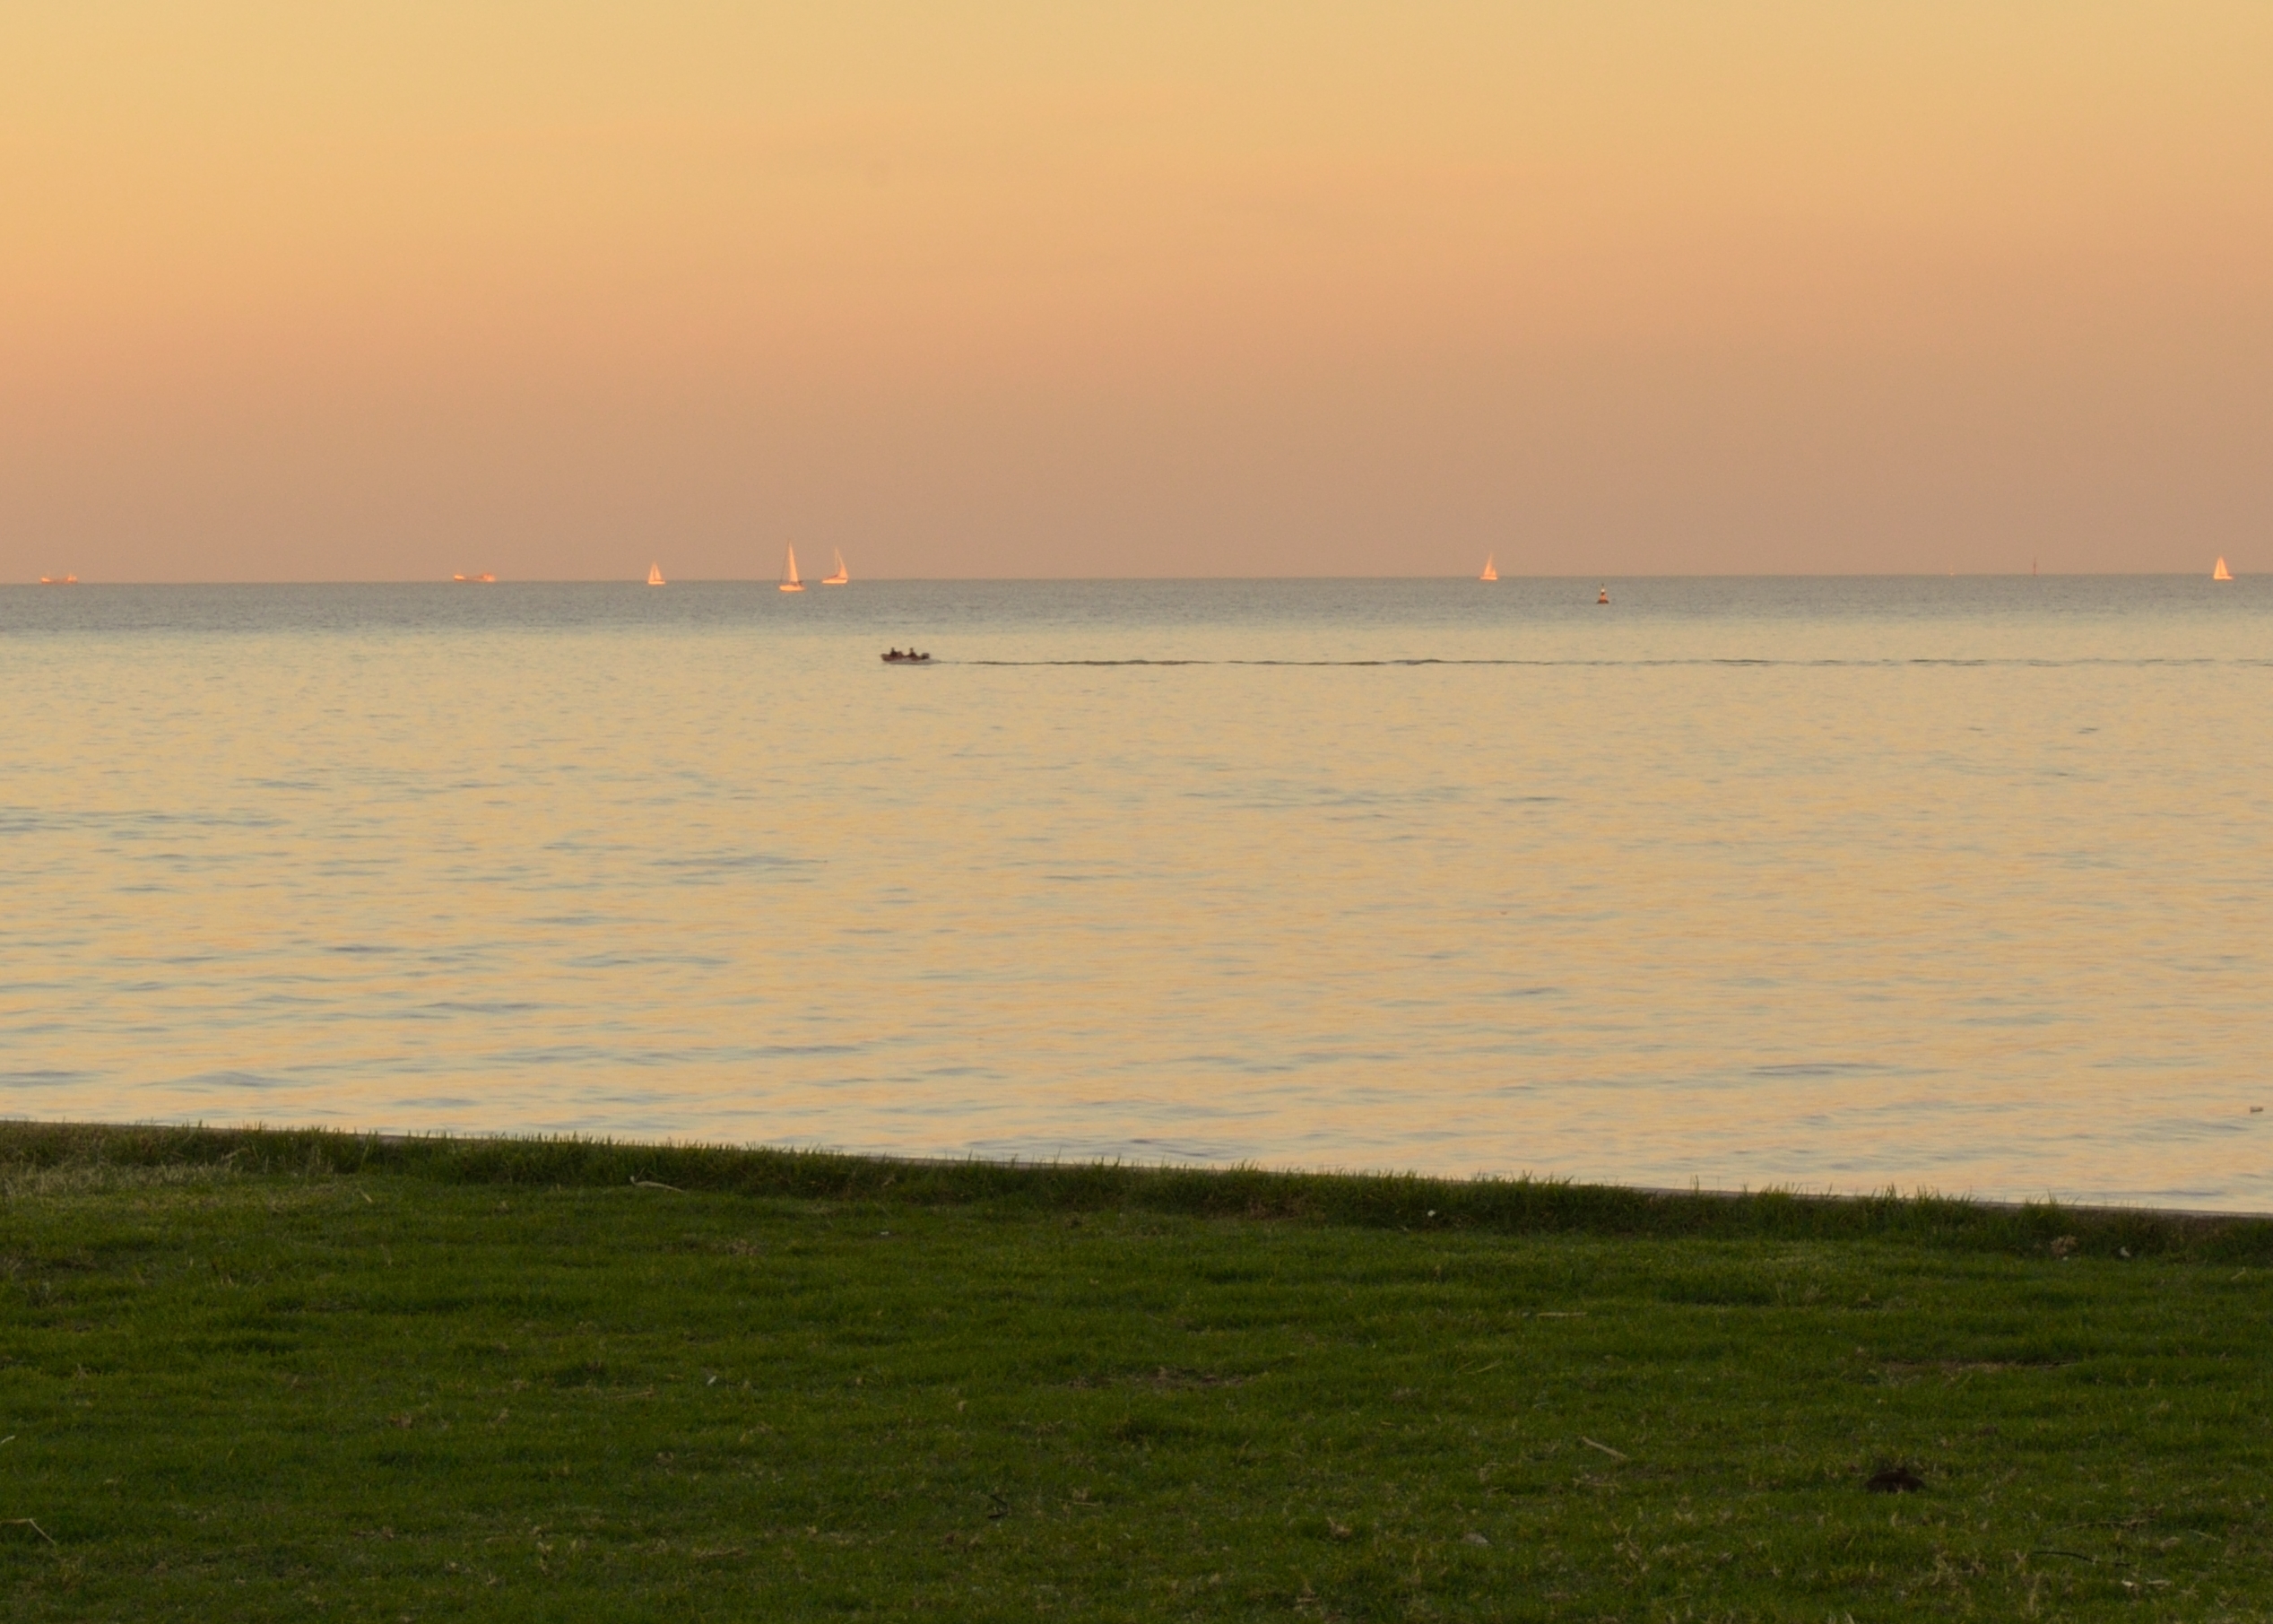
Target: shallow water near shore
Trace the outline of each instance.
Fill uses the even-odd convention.
[[[1592,582],[867,583],[786,595],[764,585],[0,588],[0,1114],[696,1138],[893,1151],[1541,1174],[1646,1184],[1904,1188],[2273,1210],[2273,595],[2253,578],[1618,580],[1601,608]],[[913,640],[936,657],[911,670],[876,658]]]

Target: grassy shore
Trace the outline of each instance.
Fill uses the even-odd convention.
[[[1178,1618],[1529,1619],[2263,1618],[2273,1614],[2272,1225],[1904,1199],[1668,1196],[1571,1185],[885,1161],[690,1147],[0,1126],[0,1604],[10,1618]]]

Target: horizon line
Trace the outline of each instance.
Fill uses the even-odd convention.
[[[1504,574],[1488,584],[1471,574],[1260,575],[1063,575],[864,576],[846,585],[880,584],[1123,585],[1460,582],[1479,585],[1526,582],[1626,581],[1842,580],[2211,578],[2208,571],[2171,569],[2030,571],[1975,569],[1961,571],[1709,571]],[[145,587],[502,586],[633,586],[655,589],[644,576],[515,576],[480,582],[428,576],[360,578],[75,578],[66,582],[34,578],[0,581],[5,586],[142,586]],[[664,586],[775,586],[776,578],[768,576],[672,577]]]

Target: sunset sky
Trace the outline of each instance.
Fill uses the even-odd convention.
[[[0,4],[0,580],[72,569],[89,580],[429,578],[476,569],[514,578],[771,577],[785,541],[873,576],[1407,574],[1523,573],[2186,569],[2273,566],[2273,7],[2236,4],[1806,3],[763,4],[395,0],[386,4]]]

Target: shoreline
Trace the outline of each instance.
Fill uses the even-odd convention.
[[[1108,1162],[1019,1162],[555,1136],[358,1133],[341,1130],[0,1121],[0,1191],[17,1175],[172,1168],[225,1168],[239,1174],[312,1177],[394,1176],[446,1184],[600,1187],[632,1184],[679,1193],[941,1206],[986,1205],[1073,1212],[1117,1209],[1414,1230],[1716,1238],[1910,1240],[1968,1251],[2039,1252],[2062,1242],[2064,1255],[2166,1254],[2273,1261],[2273,1213],[1949,1197],[1930,1192],[1856,1194],[1620,1185],[1525,1177],[1451,1178],[1407,1174],[1302,1171]]]

